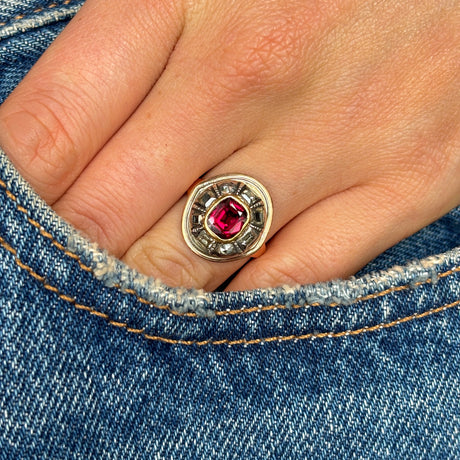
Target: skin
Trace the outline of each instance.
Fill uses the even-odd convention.
[[[0,108],[0,143],[21,173],[53,208],[81,231],[133,267],[172,285],[214,289],[242,267],[226,289],[232,290],[321,281],[351,275],[384,250],[433,221],[460,203],[460,2],[456,0],[332,0],[327,2],[314,0],[88,0],[79,13]],[[186,190],[200,176],[210,177],[234,171],[256,177],[271,192],[275,213],[266,253],[257,259],[218,264],[199,258],[185,245],[180,230]]]

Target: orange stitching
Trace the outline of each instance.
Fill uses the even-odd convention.
[[[228,316],[266,311],[292,309],[297,309],[306,308],[306,305],[295,305],[288,307],[285,305],[269,305],[265,306],[259,306],[242,309],[214,311],[215,316]],[[378,298],[394,292],[398,292],[412,288],[418,287],[425,284],[431,283],[431,278],[424,281],[414,283],[412,286],[408,284],[389,288],[383,291],[356,298],[350,305],[353,305],[359,302]],[[165,310],[177,316],[195,317],[199,316],[195,313],[191,312],[184,313],[178,312],[165,305],[157,305],[141,297],[132,289],[123,288],[118,284],[113,286],[125,293],[134,295],[138,301],[144,304],[153,306],[158,309]],[[460,266],[437,275],[440,279],[452,275],[453,273],[460,272]],[[325,305],[331,307],[336,307],[342,305],[335,302]],[[308,304],[308,306],[317,307],[323,305],[318,302]]]
[[[388,323],[382,323],[372,326],[368,326],[353,330],[349,330],[338,332],[311,333],[300,335],[278,336],[265,338],[228,340],[229,339],[214,340],[210,339],[201,341],[189,341],[173,339],[143,334],[146,339],[158,341],[171,344],[190,345],[196,345],[200,346],[207,345],[249,345],[274,342],[282,342],[296,340],[300,340],[328,338],[338,338],[346,336],[354,336],[369,332],[373,332],[378,330],[385,329],[416,319],[420,319],[433,314],[442,312],[460,305],[460,299],[452,303],[431,309],[422,313],[416,313],[409,316],[397,319]]]
[[[71,3],[71,2],[75,0],[64,0],[61,4],[53,3],[49,5],[45,6],[42,6],[38,7],[31,12],[33,13],[37,13],[41,12],[45,10],[67,5]],[[0,22],[0,26],[4,26],[8,24],[14,23],[14,22],[25,18],[27,15],[25,12],[14,17],[10,20],[5,22]]]
[[[19,267],[25,270],[33,277],[41,282],[46,289],[57,294],[59,298],[75,306],[75,308],[87,311],[91,314],[102,318],[107,321],[110,325],[124,329],[128,332],[142,335],[147,340],[159,341],[164,343],[180,345],[195,345],[199,346],[208,345],[248,345],[273,342],[282,342],[294,340],[299,340],[329,338],[337,338],[347,336],[353,336],[365,333],[389,328],[412,320],[419,319],[453,308],[460,305],[460,299],[449,304],[434,308],[421,313],[417,313],[386,323],[382,323],[372,326],[368,326],[353,330],[349,330],[338,332],[333,332],[311,333],[300,335],[279,336],[253,339],[238,339],[234,340],[224,339],[216,340],[210,339],[198,341],[196,340],[181,340],[152,335],[145,333],[144,329],[138,329],[130,327],[126,322],[121,322],[110,319],[108,314],[98,311],[91,307],[76,303],[76,299],[60,292],[57,288],[46,283],[44,278],[33,271],[33,269],[22,262],[17,255],[17,251],[0,236],[0,244],[15,257],[15,261]]]
[[[78,255],[68,250],[54,238],[52,234],[44,230],[42,226],[36,221],[30,218],[28,214],[28,210],[19,204],[17,198],[7,187],[6,183],[0,179],[0,186],[4,189],[6,194],[11,200],[15,202],[18,210],[26,215],[28,222],[39,230],[40,234],[51,241],[54,246],[76,261],[82,269],[94,275],[92,268],[84,264]],[[295,309],[306,308],[306,305],[295,305],[288,307],[285,305],[269,305],[231,310],[226,310],[214,311],[215,316],[227,316],[274,310],[282,310],[290,308]],[[177,316],[194,317],[198,317],[197,313],[189,312],[184,313],[173,310],[170,306],[165,305],[158,305],[153,302],[143,298],[137,294],[135,290],[126,288],[122,288],[118,283],[113,286],[125,294],[134,295],[139,302],[170,313]],[[381,297],[394,292],[398,292],[430,283],[432,279],[429,279],[412,284],[412,286],[408,284],[400,286],[390,287],[385,290],[356,298],[350,305],[369,300]],[[443,278],[460,271],[460,267],[456,267],[438,275],[438,278]],[[334,302],[324,306],[336,307],[342,304]],[[308,305],[314,307],[321,306],[320,302],[315,302]]]
[[[68,250],[60,243],[36,221],[30,218],[28,214],[28,210],[24,207],[18,203],[17,198],[12,192],[8,190],[5,182],[0,179],[0,186],[5,189],[5,192],[8,198],[15,202],[18,210],[24,214],[30,224],[38,229],[41,235],[50,240],[52,244],[62,251],[67,255],[78,262],[79,266],[85,271],[92,272],[92,269],[86,265],[80,260],[79,256],[73,253]]]
[[[127,332],[128,332],[136,334],[142,334],[144,331],[143,327],[142,329],[138,329],[130,327],[128,327],[126,328]]]

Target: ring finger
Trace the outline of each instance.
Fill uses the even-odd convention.
[[[286,225],[297,215],[310,206],[328,196],[339,192],[354,185],[354,175],[350,174],[343,180],[338,180],[339,170],[329,163],[318,161],[318,155],[313,152],[308,156],[299,152],[304,157],[302,162],[296,161],[294,150],[285,155],[285,162],[280,161],[280,154],[283,150],[279,141],[267,141],[263,144],[253,143],[235,153],[209,172],[204,179],[235,171],[253,177],[260,182],[270,191],[274,209],[272,226],[267,238],[271,238],[278,230]],[[186,198],[182,198],[175,206],[156,223],[152,229],[132,245],[123,258],[127,264],[148,275],[153,276],[170,285],[200,288],[211,290],[216,288],[247,262],[248,258],[230,262],[218,263],[206,260],[192,252],[183,239],[181,232],[181,224]],[[306,174],[299,171],[299,164],[311,173]],[[267,245],[267,255],[270,251],[270,245]]]

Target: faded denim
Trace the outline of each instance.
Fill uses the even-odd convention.
[[[292,459],[319,458],[456,459],[460,454],[460,207],[380,256],[351,280],[235,293],[212,293],[170,288],[135,272],[90,243],[57,216],[16,172],[4,153],[0,154],[0,459]],[[44,5],[39,1],[0,0],[0,101],[7,96],[83,2],[66,0]]]

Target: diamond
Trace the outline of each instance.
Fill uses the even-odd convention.
[[[215,235],[221,239],[226,240],[230,239],[237,235],[242,229],[247,219],[247,213],[244,207],[237,201],[230,197],[219,202],[209,214],[207,222],[209,228]]]

